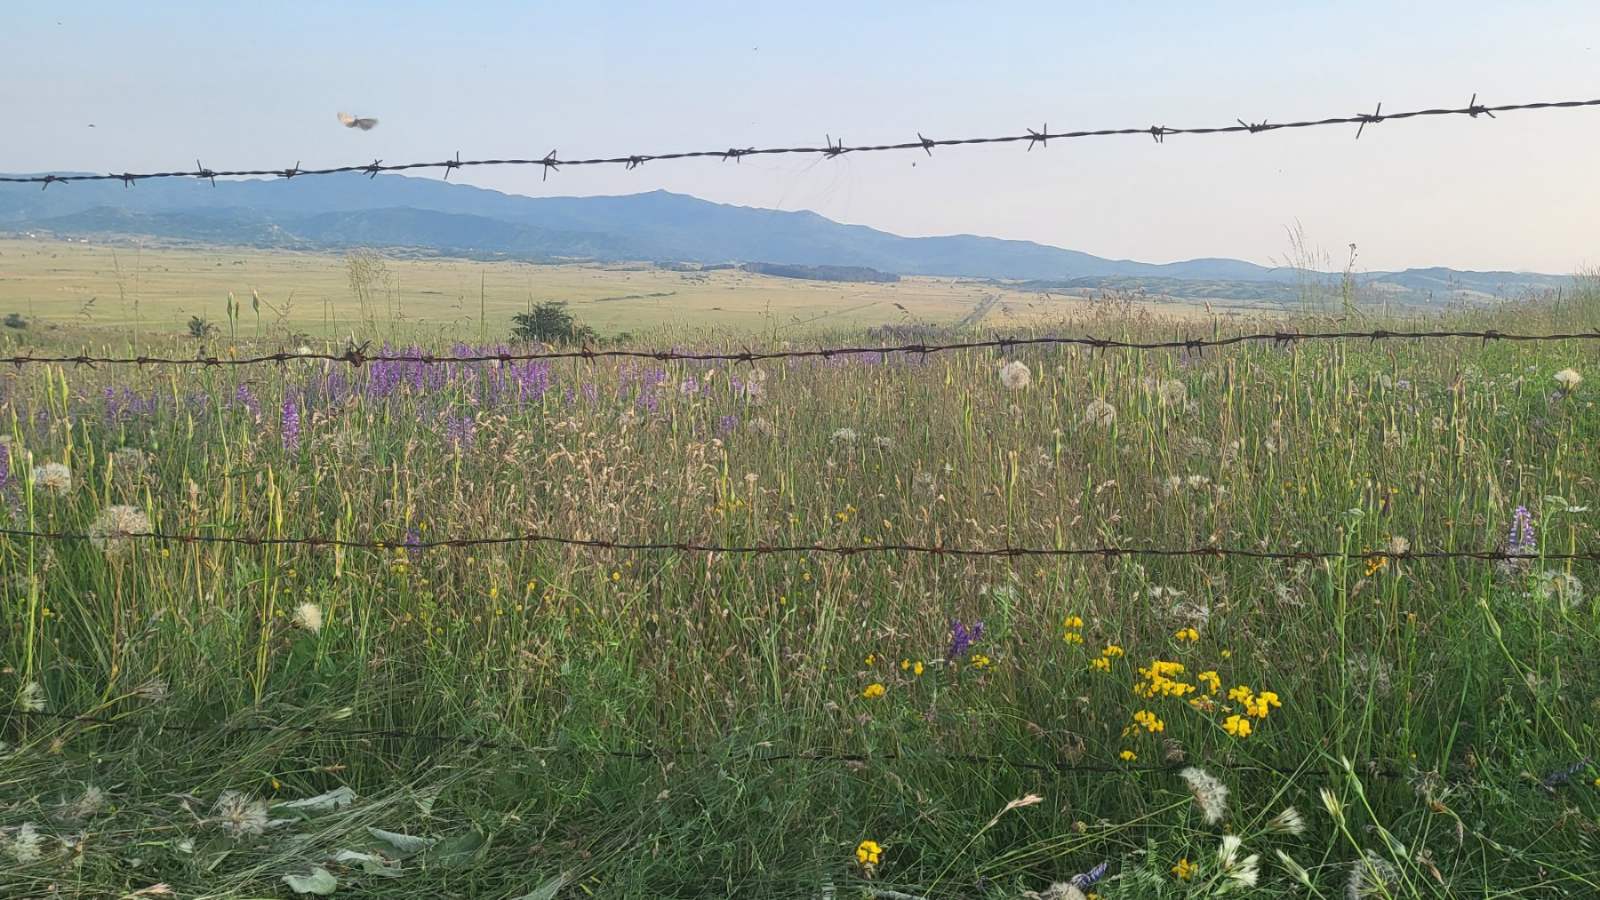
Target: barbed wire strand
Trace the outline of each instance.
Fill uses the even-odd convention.
[[[150,721],[49,711],[16,710],[21,717],[122,729],[145,729],[163,732],[224,735],[290,733],[326,740],[405,740],[464,748],[579,757],[604,757],[641,760],[668,760],[678,757],[738,757],[754,763],[786,762],[860,764],[893,763],[945,763],[981,766],[1004,766],[1025,771],[1068,773],[1177,772],[1187,763],[1167,765],[1138,765],[1028,760],[997,754],[972,754],[937,752],[909,754],[894,752],[867,754],[828,750],[765,752],[769,747],[751,747],[748,753],[720,753],[702,748],[623,748],[531,745],[521,742],[397,729],[336,729],[281,723],[224,724],[172,721]],[[1305,768],[1257,762],[1218,766],[1230,770],[1268,772],[1294,777],[1319,774]],[[1376,774],[1395,774],[1379,770]]]
[[[29,354],[0,357],[0,365],[56,364],[63,365],[161,365],[207,367],[232,367],[287,363],[298,360],[343,363],[356,367],[371,364],[408,364],[421,365],[503,363],[575,359],[587,360],[618,359],[751,363],[789,359],[821,358],[828,359],[858,356],[927,355],[952,351],[992,349],[1008,352],[1019,348],[1066,345],[1102,350],[1180,350],[1195,352],[1250,343],[1292,344],[1309,341],[1470,339],[1479,341],[1544,342],[1600,340],[1600,331],[1531,334],[1485,330],[1377,331],[1259,332],[1220,338],[1183,338],[1153,341],[1132,341],[1089,336],[1006,337],[935,344],[921,343],[886,346],[851,346],[763,351],[598,350],[585,346],[579,349],[518,352],[507,350],[470,354],[368,352],[368,345],[352,346],[340,353],[284,351],[250,357],[222,358],[211,356],[196,357],[60,355],[44,356]]]
[[[547,544],[584,549],[627,552],[668,552],[728,555],[816,554],[842,556],[901,553],[974,558],[1067,557],[1235,557],[1283,561],[1365,560],[1387,559],[1397,562],[1439,560],[1516,561],[1600,561],[1600,550],[1542,554],[1472,550],[1373,550],[1369,551],[1277,550],[1214,546],[1181,548],[1106,546],[1071,548],[1021,547],[976,548],[914,543],[826,544],[718,544],[689,541],[627,541],[530,533],[496,536],[388,541],[322,537],[273,537],[155,532],[94,534],[79,532],[0,528],[0,538],[108,542],[139,540],[185,544],[214,544],[259,547],[302,546],[317,548],[423,551],[520,544]]]
[[[464,168],[520,166],[541,168],[543,180],[562,167],[620,165],[631,170],[650,162],[695,159],[713,159],[738,162],[747,157],[801,154],[834,159],[848,154],[920,150],[931,156],[934,148],[1024,143],[1028,152],[1037,147],[1049,148],[1049,141],[1115,136],[1146,136],[1163,145],[1169,136],[1247,134],[1316,127],[1357,125],[1357,140],[1369,124],[1441,116],[1494,117],[1500,112],[1569,109],[1600,106],[1600,99],[1525,102],[1496,105],[1479,104],[1475,93],[1465,107],[1421,109],[1383,114],[1380,107],[1371,113],[1282,122],[1235,120],[1235,124],[1207,127],[1173,127],[1158,125],[1051,132],[1046,124],[1040,131],[1026,127],[1022,133],[984,137],[933,139],[917,133],[917,140],[850,146],[828,135],[823,146],[752,147],[657,153],[640,153],[589,158],[560,158],[554,149],[542,157],[462,160],[459,155],[439,161],[386,164],[379,158],[369,163],[305,169],[299,163],[282,169],[211,169],[197,160],[194,169],[136,173],[0,176],[0,183],[70,184],[74,182],[121,181],[126,187],[147,179],[196,178],[214,183],[218,177],[302,177],[360,173],[375,177],[378,173],[440,169],[447,175]]]

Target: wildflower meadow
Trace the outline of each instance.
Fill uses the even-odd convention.
[[[421,340],[386,347],[404,360],[225,368],[20,365],[0,373],[0,576],[0,897],[1017,898],[1600,896],[1600,577],[1589,562],[1545,558],[1599,548],[1597,342],[1337,341],[1144,351],[1052,346],[727,363],[584,360],[427,364]],[[1600,293],[1413,318],[1363,320],[1358,327],[1481,327],[1532,333],[1593,328]],[[1035,325],[1036,332],[1150,339],[1230,334],[1262,323],[1110,313]],[[879,549],[900,543],[956,548],[1232,548],[1335,556],[964,556]],[[451,547],[439,541],[521,535],[646,544],[849,546],[860,552],[719,553],[680,548],[635,551],[530,541]],[[111,334],[68,329],[7,337],[6,350],[127,349]],[[668,330],[631,338],[639,347],[756,347],[762,336]],[[285,347],[208,337],[219,357]],[[1525,559],[1432,559],[1426,552],[1500,550]],[[261,544],[171,540],[169,536],[264,539]],[[1355,326],[1293,318],[1268,327]]]

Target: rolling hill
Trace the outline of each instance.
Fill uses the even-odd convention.
[[[734,263],[865,268],[902,275],[954,276],[1024,281],[1042,289],[1102,287],[1205,296],[1233,294],[1282,295],[1302,280],[1302,272],[1215,257],[1161,264],[1107,258],[1032,242],[968,235],[913,238],[833,221],[810,211],[785,211],[727,205],[664,191],[618,196],[534,198],[419,177],[349,175],[290,180],[223,180],[213,185],[194,179],[158,179],[126,188],[119,182],[76,182],[43,190],[27,185],[0,185],[0,230],[48,232],[65,235],[145,235],[175,240],[305,249],[363,247],[413,248],[449,255],[522,259]],[[1473,294],[1495,296],[1560,287],[1569,281],[1563,276],[1428,268],[1361,274],[1362,282],[1394,295]]]

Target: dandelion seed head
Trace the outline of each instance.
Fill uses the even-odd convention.
[[[1182,406],[1188,398],[1188,391],[1186,386],[1183,382],[1175,380],[1162,381],[1157,389],[1157,395],[1162,406]]]
[[[213,823],[236,838],[264,833],[269,824],[268,807],[264,801],[252,798],[240,791],[226,790],[220,795],[213,809]]]
[[[1215,824],[1220,821],[1226,813],[1229,790],[1227,786],[1201,768],[1191,766],[1182,770],[1179,774],[1187,784],[1196,804],[1200,809],[1207,824]]]
[[[1031,372],[1027,365],[1019,360],[1012,360],[999,368],[999,376],[1002,383],[1007,389],[1014,391],[1026,389],[1031,383],[1032,377]]]
[[[1399,873],[1393,864],[1370,849],[1362,858],[1353,862],[1346,883],[1345,897],[1349,900],[1367,900],[1371,898],[1397,896],[1400,883]]]
[[[1582,375],[1573,368],[1566,368],[1555,373],[1553,378],[1564,393],[1569,393],[1575,390],[1583,380]]]
[[[43,855],[43,837],[32,823],[23,823],[15,832],[7,843],[7,849],[18,864],[27,864],[38,861]]]
[[[88,532],[92,546],[109,556],[120,556],[132,548],[134,542],[131,537],[153,533],[151,520],[135,506],[117,505],[105,508],[90,526]]]
[[[315,603],[306,602],[297,606],[293,615],[293,623],[297,627],[315,634],[319,633],[323,626],[323,615],[319,607]]]
[[[1086,425],[1103,428],[1110,428],[1115,422],[1117,413],[1115,408],[1109,403],[1102,399],[1097,398],[1089,403],[1085,409],[1083,420]]]
[[[1277,833],[1299,836],[1305,833],[1306,823],[1302,814],[1293,806],[1288,806],[1268,822],[1268,830]]]
[[[34,467],[31,474],[32,481],[36,488],[50,494],[58,496],[64,495],[70,492],[72,487],[72,472],[65,464],[51,462]]]

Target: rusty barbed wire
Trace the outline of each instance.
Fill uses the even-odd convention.
[[[1498,550],[1368,550],[1364,551],[1278,550],[1215,546],[1180,548],[1109,546],[1070,548],[1022,547],[979,548],[896,542],[857,544],[717,544],[689,541],[627,541],[530,533],[495,536],[387,541],[321,537],[274,537],[153,532],[95,535],[79,532],[2,528],[0,537],[74,542],[136,540],[184,544],[212,544],[257,547],[304,546],[314,548],[426,551],[523,544],[544,544],[601,551],[694,553],[716,555],[767,555],[812,554],[846,557],[900,553],[969,558],[1080,557],[1235,557],[1277,561],[1390,560],[1397,562],[1459,559],[1485,561],[1600,561],[1600,550],[1542,554],[1517,553]]]
[[[128,172],[86,175],[0,176],[0,183],[37,183],[46,188],[53,184],[94,181],[121,181],[127,187],[146,179],[197,178],[215,183],[217,177],[301,177],[361,173],[374,177],[380,173],[435,169],[443,169],[445,174],[471,167],[540,166],[542,179],[566,166],[620,165],[631,170],[650,162],[693,159],[712,159],[740,162],[744,157],[794,154],[815,155],[831,159],[854,153],[921,150],[931,156],[933,148],[1024,143],[1030,152],[1036,145],[1048,149],[1049,141],[1114,136],[1144,136],[1164,145],[1167,137],[1185,135],[1257,134],[1264,132],[1315,127],[1357,125],[1356,139],[1369,124],[1439,116],[1495,117],[1498,112],[1569,109],[1600,106],[1600,99],[1525,102],[1496,105],[1479,104],[1475,92],[1466,106],[1421,109],[1383,114],[1380,103],[1375,112],[1282,122],[1234,120],[1236,124],[1207,127],[1172,127],[1160,125],[1051,132],[1046,124],[1041,131],[1026,127],[1022,133],[987,137],[932,139],[917,133],[917,140],[852,146],[827,134],[823,146],[747,147],[730,146],[722,149],[562,159],[553,149],[542,157],[464,160],[457,155],[440,161],[386,164],[379,158],[370,163],[303,169],[298,161],[294,166],[275,169],[211,169],[197,160],[194,169],[137,173]]]
[[[1093,763],[1031,760],[1003,755],[936,752],[867,754],[833,750],[770,751],[772,746],[759,744],[742,751],[718,752],[704,748],[660,747],[626,748],[536,745],[524,742],[400,729],[342,729],[274,722],[233,724],[186,721],[151,721],[51,711],[13,710],[21,718],[54,720],[66,724],[204,735],[221,735],[290,733],[318,739],[358,741],[390,740],[411,741],[447,747],[574,757],[602,757],[654,761],[717,756],[760,764],[784,762],[857,764],[944,763],[977,766],[1006,766],[1017,770],[1056,773],[1176,773],[1190,763],[1159,764]],[[1229,770],[1267,772],[1293,777],[1325,775],[1311,768],[1262,762],[1212,765]],[[1366,772],[1381,777],[1400,777],[1400,773],[1379,769]]]
[[[642,359],[661,362],[678,361],[751,363],[789,359],[830,359],[856,356],[923,355],[966,350],[997,349],[1002,351],[1039,346],[1077,346],[1101,350],[1182,350],[1193,352],[1252,343],[1284,345],[1315,341],[1469,339],[1482,341],[1540,342],[1600,340],[1600,331],[1530,334],[1484,330],[1375,331],[1259,332],[1219,338],[1183,338],[1154,341],[1134,341],[1088,336],[1007,337],[933,344],[921,343],[880,346],[850,346],[764,351],[708,351],[596,349],[585,346],[579,349],[515,352],[508,350],[469,354],[369,352],[366,345],[352,346],[340,353],[284,351],[245,357],[98,356],[87,354],[34,355],[22,354],[0,358],[0,365],[56,364],[61,365],[159,365],[205,367],[238,367],[306,361],[343,363],[358,368],[366,364],[387,363],[422,365],[495,363],[560,360]]]

